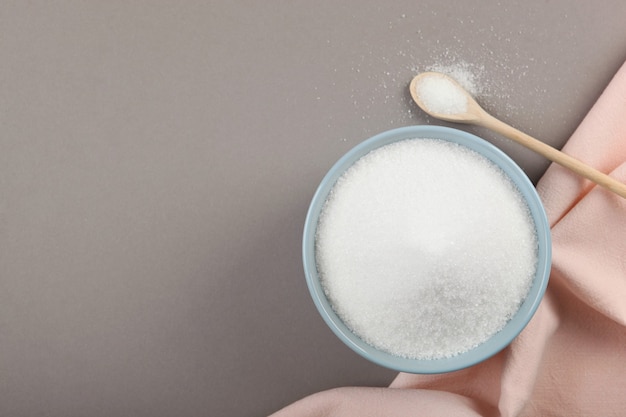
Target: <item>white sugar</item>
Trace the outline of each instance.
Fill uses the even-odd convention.
[[[474,97],[478,96],[484,93],[485,87],[484,83],[480,82],[481,75],[484,71],[484,67],[470,64],[470,63],[463,61],[448,65],[438,64],[429,66],[425,69],[426,71],[437,72],[444,74],[455,80],[459,84]]]
[[[467,98],[463,90],[446,78],[435,75],[429,75],[420,79],[415,87],[417,95],[420,97],[423,103],[431,112],[447,115],[459,114],[467,112]]]
[[[319,221],[316,238],[316,257],[323,286],[333,308],[349,328],[370,345],[398,356],[421,359],[450,357],[475,347],[500,330],[517,310],[526,295],[535,272],[537,244],[532,219],[517,189],[493,163],[465,147],[435,139],[411,139],[384,146],[362,157],[338,180],[328,198]]]

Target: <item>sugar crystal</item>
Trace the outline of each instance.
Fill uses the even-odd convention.
[[[335,184],[321,213],[316,234],[316,259],[322,285],[335,312],[351,330],[368,344],[397,356],[422,359],[450,357],[475,347],[500,330],[515,313],[526,296],[536,269],[537,241],[528,209],[514,184],[495,164],[468,148],[441,140],[420,138],[404,140],[384,146],[365,155],[350,167]]]
[[[435,113],[447,115],[459,114],[467,112],[468,101],[464,91],[447,78],[435,75],[429,75],[420,79],[416,86],[416,92],[428,110]]]

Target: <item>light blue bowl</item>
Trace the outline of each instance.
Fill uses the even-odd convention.
[[[476,136],[460,130],[439,126],[424,125],[399,128],[381,133],[359,144],[343,156],[330,170],[323,179],[311,202],[305,222],[303,237],[303,264],[308,287],[317,309],[331,330],[348,346],[367,359],[382,366],[402,372],[417,373],[442,373],[462,369],[478,363],[494,355],[506,347],[525,328],[537,309],[545,292],[548,282],[551,264],[551,240],[549,224],[542,204],[534,186],[518,165],[503,152],[488,142]],[[429,138],[440,139],[464,145],[486,157],[499,166],[511,179],[516,185],[525,199],[534,221],[538,244],[538,261],[536,273],[527,297],[517,312],[502,330],[480,345],[471,350],[449,358],[426,360],[409,359],[393,355],[379,350],[366,343],[350,331],[333,310],[325,294],[319,279],[315,254],[315,236],[319,216],[328,194],[339,177],[356,161],[370,151],[393,142],[413,138]]]

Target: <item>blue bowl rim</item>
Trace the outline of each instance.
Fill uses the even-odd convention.
[[[303,264],[307,286],[318,311],[333,333],[350,348],[363,357],[379,365],[401,372],[425,374],[442,373],[463,369],[481,362],[503,350],[524,329],[535,313],[543,297],[548,283],[551,266],[551,240],[550,229],[546,214],[536,189],[522,169],[507,155],[497,147],[476,135],[454,128],[432,125],[417,125],[398,128],[382,132],[358,144],[341,157],[326,174],[320,183],[311,201],[304,224],[302,250]],[[498,165],[511,179],[517,186],[527,203],[534,221],[538,240],[538,255],[537,270],[527,297],[517,312],[502,330],[480,345],[468,351],[452,357],[428,360],[405,358],[381,351],[364,342],[345,325],[333,310],[325,294],[317,275],[317,267],[315,259],[315,236],[319,214],[329,192],[343,172],[362,156],[375,149],[393,142],[418,138],[432,138],[445,140],[463,145],[478,152]]]

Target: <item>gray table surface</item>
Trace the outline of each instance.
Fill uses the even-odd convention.
[[[562,147],[626,57],[626,1],[542,1],[348,1],[86,1],[2,2],[0,16],[0,416],[263,416],[313,392],[344,385],[386,386],[396,373],[365,361],[342,344],[322,322],[307,292],[301,265],[301,233],[306,210],[316,186],[332,164],[350,148],[377,132],[406,125],[433,123],[411,103],[406,86],[415,73],[434,66],[467,65],[477,75],[483,104],[495,115],[557,147]],[[462,127],[502,147],[536,182],[548,165],[545,160],[484,130]]]

